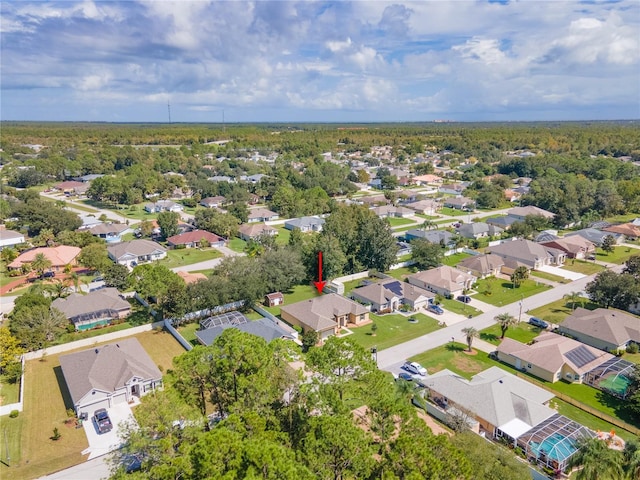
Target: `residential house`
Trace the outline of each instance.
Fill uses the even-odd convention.
[[[108,255],[114,262],[130,267],[134,267],[139,264],[162,259],[167,256],[167,249],[161,245],[153,241],[144,239],[138,239],[119,243],[107,246]]]
[[[82,222],[82,225],[77,229],[80,231],[89,230],[94,227],[100,225],[104,223],[93,215],[78,215]]]
[[[503,339],[497,349],[498,359],[521,370],[551,383],[563,379],[571,383],[581,383],[585,374],[605,362],[613,358],[611,354],[564,336],[549,332],[543,332],[530,344],[525,344],[509,338]]]
[[[552,212],[530,205],[531,206],[517,207],[512,208],[507,211],[507,215],[512,217],[519,221],[524,221],[527,216],[541,216],[548,220],[552,220],[556,216]]]
[[[243,181],[253,184],[258,184],[261,180],[263,178],[267,176],[268,175],[262,174],[253,174],[255,175],[250,175],[248,176],[244,175],[240,176],[240,180]]]
[[[406,207],[413,210],[418,213],[426,215],[431,216],[435,215],[442,206],[438,201],[432,200],[426,199],[428,200],[422,200],[405,204],[405,208]]]
[[[559,326],[559,332],[570,336],[581,342],[596,348],[612,352],[623,350],[632,343],[640,344],[640,317],[619,310],[598,308],[592,311],[577,307]]]
[[[170,196],[171,197],[169,198],[181,200],[179,199],[191,198],[193,195],[193,190],[189,188],[185,187],[175,187]]]
[[[580,236],[585,239],[589,241],[597,246],[601,246],[605,237],[610,236],[613,238],[616,244],[620,244],[624,242],[624,235],[618,233],[612,232],[607,232],[594,228],[586,228],[573,232],[567,233],[564,238],[568,238],[572,236]]]
[[[72,181],[65,181],[55,185],[52,189],[62,192],[66,195],[84,195],[89,188],[89,184],[84,182]]]
[[[399,309],[401,305],[405,305],[415,311],[421,308],[426,308],[430,300],[434,298],[434,294],[419,287],[392,278],[373,283],[354,289],[351,293],[351,297],[360,302],[371,305],[371,311],[375,312],[388,313]]]
[[[91,417],[94,411],[100,408],[109,408],[119,403],[130,403],[151,392],[162,388],[162,374],[136,338],[126,338],[117,342],[69,354],[61,355],[59,359],[62,372],[77,415],[86,414]]]
[[[244,224],[239,226],[238,231],[239,238],[243,240],[247,241],[258,238],[262,235],[267,235],[274,236],[278,234],[278,230],[275,228],[270,226],[263,223],[254,223],[250,224]]]
[[[399,206],[387,205],[370,208],[379,218],[390,218],[394,217],[399,218],[404,218],[414,216],[415,212],[411,209]]]
[[[444,265],[439,267],[413,274],[407,277],[407,281],[411,284],[426,290],[449,297],[463,294],[465,290],[471,289],[477,278],[473,275],[453,267]]]
[[[457,210],[470,211],[474,210],[476,205],[475,201],[469,198],[465,197],[451,197],[443,199],[443,206],[447,208],[452,208]]]
[[[8,265],[8,269],[20,269],[26,264],[30,264],[38,254],[43,254],[51,263],[50,271],[61,271],[68,265],[72,266],[77,264],[77,258],[81,251],[80,247],[61,245],[54,247],[39,247],[28,250],[21,254]]]
[[[549,265],[555,265],[562,266],[566,258],[566,253],[558,249],[549,247],[524,239],[516,239],[518,240],[507,241],[495,246],[490,247],[490,253],[500,256],[505,259],[515,260],[520,265],[526,266],[529,269],[538,269],[541,267]]]
[[[214,182],[219,182],[234,183],[234,181],[232,177],[223,175],[216,175],[211,177],[208,177],[207,181],[208,180]]]
[[[202,280],[207,280],[207,276],[202,273],[196,273],[181,271],[177,271],[177,275],[181,277],[187,285],[189,284],[196,283]]]
[[[184,246],[184,248],[193,248],[200,247],[204,242],[209,244],[209,246],[224,246],[225,241],[222,237],[207,231],[197,229],[191,231],[169,237],[167,240],[168,246],[174,248]]]
[[[456,266],[459,270],[463,271],[481,279],[500,274],[502,268],[505,264],[505,259],[497,255],[491,254],[487,254],[483,255],[479,255],[466,258],[459,262]]]
[[[426,175],[421,175],[413,177],[413,182],[419,185],[440,184],[444,183],[442,177],[432,174],[424,174]]]
[[[360,304],[335,293],[330,293],[292,304],[281,307],[281,318],[293,326],[299,325],[304,331],[310,330],[316,331],[321,341],[339,332],[340,328],[349,325],[359,326],[369,321],[369,312],[364,306]]]
[[[383,195],[372,195],[370,196],[366,196],[358,198],[361,203],[366,205],[373,206],[388,204],[389,200]]]
[[[325,223],[325,219],[318,216],[306,216],[302,217],[286,220],[284,224],[284,228],[288,230],[292,230],[297,229],[304,233],[309,232],[318,232],[322,231],[323,226]]]
[[[264,304],[268,307],[272,307],[282,305],[284,302],[284,295],[280,292],[275,292],[265,295],[265,300]]]
[[[495,217],[486,219],[486,223],[504,230],[508,230],[514,223],[522,222],[515,217],[507,216],[501,216],[499,217]]]
[[[203,199],[199,202],[200,205],[205,207],[208,208],[218,208],[222,206],[226,201],[226,198],[223,196],[216,196],[212,197],[207,197]]]
[[[131,305],[124,299],[116,288],[104,288],[92,291],[86,294],[72,293],[68,296],[64,298],[58,298],[53,301],[51,307],[60,310],[71,322],[77,331],[82,331],[110,324],[114,321],[126,318],[131,313]]]
[[[482,222],[471,222],[473,223],[462,224],[457,230],[458,234],[464,238],[475,239],[501,235],[504,231],[502,228]]]
[[[461,183],[456,184],[443,184],[439,186],[438,191],[439,193],[458,196],[462,195],[463,191],[467,188],[468,185]]]
[[[601,229],[605,232],[618,234],[624,236],[626,239],[633,240],[640,238],[640,228],[632,223],[625,223],[627,224],[612,225],[608,227]]]
[[[445,230],[434,230],[413,229],[406,231],[405,236],[406,240],[410,242],[416,239],[421,239],[426,240],[432,243],[440,244],[450,248],[455,246],[454,235]]]
[[[249,210],[247,223],[264,222],[278,219],[279,217],[278,213],[277,213],[265,208],[257,208]]]
[[[270,319],[266,318],[262,318],[253,321],[249,320],[239,324],[234,324],[224,323],[200,330],[195,331],[195,336],[202,345],[209,346],[227,329],[231,328],[263,338],[266,342],[270,342],[275,339],[297,339],[297,333],[292,329],[286,329],[281,325]]]
[[[146,212],[153,213],[157,213],[165,211],[170,212],[180,212],[184,210],[184,208],[181,204],[168,200],[160,200],[153,203],[149,203],[145,204],[144,208]]]
[[[543,246],[558,249],[564,251],[566,254],[567,258],[578,259],[585,259],[596,252],[596,247],[593,243],[578,235],[566,237],[540,242]]]
[[[411,176],[410,172],[402,169],[390,169],[389,174],[394,177],[398,180],[398,185],[403,186],[409,185],[411,182]]]
[[[6,247],[13,247],[20,244],[25,243],[25,237],[22,233],[12,230],[8,230],[0,227],[0,250]]]
[[[103,239],[108,243],[120,242],[122,235],[132,232],[129,226],[125,224],[119,223],[102,223],[89,229],[90,233],[93,235]]]
[[[515,202],[519,201],[522,197],[522,193],[513,189],[505,189],[504,192],[505,198],[510,202]]]
[[[512,443],[523,434],[542,422],[557,413],[547,405],[555,395],[548,391],[514,375],[498,367],[493,366],[475,375],[469,380],[455,373],[445,369],[430,375],[420,382],[427,388],[428,398],[451,415],[464,412],[476,421],[476,433],[484,432],[488,438],[504,438]]]

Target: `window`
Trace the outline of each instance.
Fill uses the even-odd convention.
[[[532,367],[532,366],[529,362],[527,365],[528,370],[529,369],[533,368]]]

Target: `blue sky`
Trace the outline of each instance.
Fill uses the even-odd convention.
[[[1,119],[8,120],[167,122],[169,101],[173,122],[221,122],[223,113],[226,122],[358,122],[454,120],[458,121],[640,119],[640,2],[636,0],[575,2],[561,0],[372,2],[188,1],[123,1],[1,2]]]

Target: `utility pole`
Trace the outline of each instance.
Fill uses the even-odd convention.
[[[171,116],[170,101],[168,101],[168,118],[169,124],[173,123],[171,121]]]
[[[10,459],[9,446],[7,439],[7,430],[5,427],[4,432],[5,442],[6,450],[6,454],[7,464],[9,467],[10,463]]]
[[[523,295],[522,298],[519,303],[519,314],[518,321],[520,324],[522,312],[523,306]]]

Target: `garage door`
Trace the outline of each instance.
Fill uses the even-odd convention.
[[[89,404],[84,404],[80,409],[78,413],[87,413],[89,417],[93,416],[95,410],[102,408],[106,409],[110,407],[108,399],[105,398],[93,403]]]

